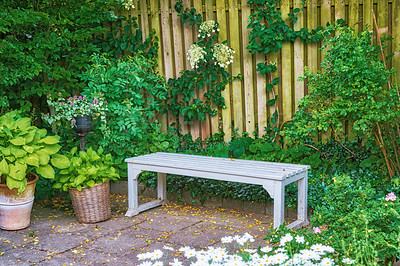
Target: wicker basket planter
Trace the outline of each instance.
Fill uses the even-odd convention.
[[[83,223],[94,223],[106,220],[111,217],[110,194],[110,188],[109,181],[102,183],[97,183],[94,187],[88,188],[82,188],[81,192],[74,188],[70,188],[69,191],[71,197],[74,210],[78,222]]]

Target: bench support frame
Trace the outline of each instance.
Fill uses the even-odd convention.
[[[126,216],[130,217],[152,208],[163,205],[167,202],[167,190],[166,173],[159,172],[162,169],[141,169],[140,165],[128,162],[128,211],[126,212]],[[285,186],[296,181],[298,188],[298,203],[297,220],[288,225],[289,228],[296,229],[309,224],[307,217],[307,188],[308,177],[307,170],[282,180],[274,180],[266,179],[261,182],[251,182],[251,178],[245,183],[256,184],[261,184],[264,188],[274,200],[274,209],[273,214],[274,218],[273,227],[276,228],[284,222]],[[158,188],[157,189],[158,199],[139,205],[138,202],[138,177],[143,170],[158,172]],[[191,176],[205,178],[203,173],[196,173],[196,171],[188,171],[187,176]],[[183,174],[181,173],[175,173],[169,169],[164,170],[171,174]],[[236,177],[232,175],[232,181],[235,181]],[[213,180],[218,178],[209,178]]]

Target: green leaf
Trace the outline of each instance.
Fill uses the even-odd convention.
[[[39,156],[36,154],[29,154],[29,155],[25,157],[25,160],[26,164],[38,167],[40,162],[39,160]]]
[[[18,193],[22,193],[25,189],[27,184],[27,180],[25,179],[21,180],[17,180],[9,176],[7,176],[6,181],[6,183],[9,189],[17,188],[18,189]]]
[[[31,153],[33,153],[35,149],[33,146],[25,145],[24,144],[23,148],[26,152]]]
[[[41,150],[41,151],[47,153],[45,154],[51,155],[56,154],[61,148],[61,146],[57,144],[47,145],[49,144],[45,144],[42,146],[44,146]]]
[[[17,127],[23,131],[29,129],[27,128],[31,126],[31,119],[26,117],[18,119],[16,123],[17,123]]]
[[[279,83],[280,79],[279,77],[275,78],[274,78],[272,82],[273,85],[277,85]]]
[[[20,148],[16,146],[11,146],[10,148],[11,154],[15,156],[16,158],[20,158],[25,156],[28,153],[22,148]]]
[[[90,188],[91,187],[95,186],[95,182],[92,180],[91,180],[87,182],[87,184]]]
[[[49,165],[43,165],[35,168],[37,173],[46,178],[50,179],[54,179],[55,173],[54,169]]]
[[[25,142],[25,138],[21,137],[16,137],[18,138],[12,139],[10,141],[13,145],[20,146],[25,145],[26,141]]]
[[[45,165],[49,164],[50,159],[50,155],[42,150],[37,151],[36,153],[39,157],[39,161],[40,165]]]
[[[86,180],[86,176],[82,175],[78,175],[75,180],[74,183],[75,186],[77,186],[81,184]]]
[[[22,164],[18,162],[15,162],[15,164],[9,164],[9,176],[10,176],[14,179],[18,180],[22,180],[25,179],[26,176],[27,166],[26,164]]]
[[[58,183],[60,182],[56,183],[53,185],[53,188],[57,189],[61,189],[62,187],[62,183]]]
[[[272,90],[273,88],[273,84],[267,84],[266,89],[268,91]]]
[[[6,160],[7,159],[3,159],[0,163],[0,172],[4,174],[4,175],[8,175],[9,173],[9,166]]]
[[[58,154],[54,154],[51,159],[51,161],[52,165],[60,169],[64,169],[70,167],[70,162],[68,158],[66,156]]]
[[[55,144],[59,143],[59,138],[61,137],[57,136],[48,136],[44,138],[39,141],[38,143],[43,143],[51,145],[51,144]]]

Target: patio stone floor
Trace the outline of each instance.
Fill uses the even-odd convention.
[[[272,224],[272,217],[264,214],[257,214],[242,210],[229,209],[217,207],[194,206],[172,202],[142,213],[134,217],[124,217],[127,207],[127,197],[123,195],[111,195],[112,209],[112,216],[109,220],[93,224],[80,224],[75,219],[71,202],[64,199],[58,199],[35,203],[32,211],[30,227],[17,231],[10,231],[0,230],[0,265],[136,265],[140,264],[136,256],[140,253],[161,249],[166,245],[176,249],[167,256],[169,261],[179,257],[182,262],[184,257],[177,249],[185,245],[197,249],[206,246],[222,246],[221,237],[228,235],[243,234],[247,231],[255,237],[254,247],[267,244],[262,239],[268,234]],[[142,202],[150,199],[141,197]],[[186,261],[185,266],[190,263]]]

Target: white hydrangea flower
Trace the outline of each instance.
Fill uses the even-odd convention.
[[[218,28],[218,23],[212,20],[208,20],[201,23],[199,27],[199,32],[198,37],[203,37],[203,38],[207,37],[211,37],[211,33],[215,33],[216,31],[220,31],[216,28]]]
[[[123,7],[127,10],[134,9],[135,7],[133,3],[133,0],[123,0],[123,4],[122,2]]]
[[[190,63],[192,68],[197,68],[199,63],[202,61],[204,61],[204,56],[206,53],[203,48],[196,44],[192,44],[189,49],[187,55],[188,55],[188,59]]]
[[[225,68],[229,66],[233,61],[234,56],[232,55],[236,52],[234,50],[226,45],[219,43],[215,43],[212,48],[213,52],[213,59],[216,61],[215,64],[218,64],[220,67]]]

